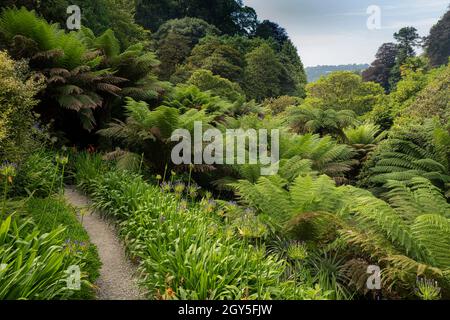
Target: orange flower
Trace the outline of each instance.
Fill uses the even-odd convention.
[[[166,289],[166,295],[171,298],[175,297],[175,293],[172,288],[168,287],[170,288]]]

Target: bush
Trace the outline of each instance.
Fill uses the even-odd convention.
[[[29,151],[27,147],[30,143],[30,139],[32,132],[32,126],[34,121],[31,109],[35,106],[37,102],[34,98],[35,94],[39,91],[40,82],[26,77],[26,67],[23,63],[15,62],[4,52],[0,52],[0,162],[6,160],[18,162],[25,153]]]
[[[265,107],[269,113],[271,113],[275,115],[279,114],[285,111],[288,107],[295,106],[299,105],[301,102],[303,100],[297,97],[287,96],[281,96],[277,98],[269,98],[263,101],[263,107]]]
[[[194,72],[186,84],[197,86],[201,91],[210,91],[214,95],[219,96],[231,102],[245,102],[245,95],[239,84],[232,82],[229,80],[213,74],[210,70],[201,70],[201,69]]]
[[[307,92],[307,96],[305,103],[315,108],[343,110],[351,110],[360,115],[370,112],[380,101],[384,94],[384,90],[379,84],[371,82],[363,82],[361,76],[348,71],[339,71],[330,74],[321,78],[316,82],[308,84],[306,88]]]

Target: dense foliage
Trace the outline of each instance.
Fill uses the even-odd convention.
[[[3,1],[0,22],[0,299],[92,299],[101,261],[82,224],[82,213],[68,206],[64,198],[65,185],[74,183],[91,198],[95,209],[115,224],[131,260],[138,265],[140,284],[149,299],[370,299],[446,299],[450,297],[450,82],[448,13],[433,27],[424,43],[424,54],[415,53],[421,43],[415,27],[404,27],[394,34],[395,42],[382,44],[372,65],[360,74],[358,65],[322,75],[309,84],[298,50],[283,27],[269,20],[259,21],[255,11],[238,0],[192,1],[115,0],[71,1],[83,8],[82,29],[68,32],[65,28],[67,0],[36,1]],[[194,123],[223,135],[230,129],[240,129],[245,143],[245,130],[279,130],[279,149],[261,142],[259,148],[279,153],[276,175],[264,176],[261,164],[173,163],[171,156],[177,142],[172,140],[172,132],[182,128],[183,136],[195,135]],[[367,289],[368,266],[380,266],[382,286],[377,292]],[[70,265],[81,266],[81,291],[69,289],[66,282]],[[243,143],[246,156],[251,150],[250,144]]]

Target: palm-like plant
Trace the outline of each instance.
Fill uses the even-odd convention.
[[[112,70],[116,76],[127,80],[121,86],[120,96],[125,97],[130,97],[137,100],[149,101],[158,98],[167,88],[167,84],[159,81],[156,75],[160,63],[156,57],[155,53],[146,49],[146,43],[141,42],[134,44],[122,51],[120,43],[113,31],[109,29],[97,37],[94,34],[90,29],[83,27],[77,35],[82,42],[90,49],[100,51],[102,59],[100,65],[103,68]]]
[[[349,214],[343,216],[345,223],[340,230],[343,240],[349,244],[358,248],[367,261],[375,262],[383,267],[382,277],[386,290],[413,292],[417,277],[425,277],[437,280],[447,296],[450,292],[450,207],[440,191],[426,179],[418,177],[412,179],[409,187],[405,182],[391,181],[387,183],[386,188],[390,190],[386,195],[387,202],[373,197],[369,192],[354,188],[348,187],[349,197],[347,201]]]
[[[381,143],[371,158],[366,164],[361,176],[362,180],[362,184],[372,187],[374,191],[383,192],[382,186],[389,180],[403,181],[407,182],[416,177],[423,177],[428,179],[445,191],[450,181],[449,161],[447,150],[445,147],[446,135],[445,131],[439,130],[439,126],[431,122],[425,125],[423,125],[393,132],[389,138]]]
[[[290,107],[287,111],[289,123],[293,131],[297,133],[317,133],[323,136],[328,134],[341,139],[344,141],[346,137],[343,131],[348,126],[353,125],[356,121],[356,114],[350,110],[342,110],[338,111],[333,109],[327,109],[325,110],[308,106],[302,106],[298,107]]]
[[[197,87],[193,85],[178,85],[169,95],[164,102],[164,105],[170,107],[178,109],[182,112],[191,109],[204,110],[209,113],[214,112],[219,112],[224,113],[233,106],[231,103],[218,97],[213,95],[210,91],[202,91]]]
[[[219,123],[219,127],[223,130],[227,128],[256,129],[267,129],[269,133],[271,129],[276,129],[280,131],[279,148],[279,174],[289,181],[293,181],[299,174],[307,172],[316,171],[322,174],[326,174],[335,179],[338,183],[342,183],[346,181],[345,174],[350,171],[356,162],[354,159],[355,153],[350,146],[338,143],[329,136],[321,137],[316,134],[311,134],[297,135],[284,128],[285,121],[285,117],[275,117],[267,116],[263,118],[256,114],[251,114],[238,118],[226,118],[223,126]],[[242,165],[230,166],[225,178],[218,179],[213,183],[220,188],[225,188],[230,183],[236,182],[239,179],[245,179],[251,182],[256,182],[261,175],[261,165],[246,164]]]
[[[411,294],[417,276],[424,276],[436,280],[449,295],[450,283],[450,206],[438,189],[426,179],[418,177],[413,179],[410,186],[403,182],[391,181],[385,186],[390,191],[385,195],[387,202],[376,198],[368,191],[349,186],[336,187],[331,179],[325,176],[315,177],[311,175],[302,175],[290,184],[284,179],[278,176],[260,178],[256,184],[243,180],[233,185],[243,202],[257,209],[264,219],[284,233],[288,231],[291,236],[303,241],[312,240],[317,244],[324,243],[327,251],[344,246],[351,250],[346,250],[350,278],[355,279],[359,267],[376,263],[383,268],[384,289],[389,294],[401,291],[406,287]],[[359,277],[358,285],[360,290],[368,275]]]
[[[380,127],[376,125],[370,123],[366,123],[359,126],[353,127],[348,128],[344,130],[348,143],[356,147],[360,145],[364,145],[373,146],[380,142],[384,138],[384,134],[380,134]]]
[[[110,126],[97,132],[102,135],[120,141],[125,148],[131,152],[120,153],[121,157],[139,156],[144,158],[152,168],[159,172],[163,171],[166,165],[171,165],[170,160],[171,151],[174,144],[171,140],[172,133],[177,129],[186,129],[193,133],[194,126],[194,122],[199,121],[206,127],[213,121],[215,114],[207,115],[204,110],[200,111],[192,109],[181,115],[178,109],[165,106],[160,106],[154,110],[150,110],[147,103],[142,101],[137,102],[130,98],[127,98],[127,103],[125,107],[127,111],[127,118],[125,122],[118,120],[108,125]]]
[[[379,132],[381,131],[379,126],[370,123],[366,123],[359,126],[351,127],[344,129],[344,133],[346,137],[347,142],[356,152],[355,158],[357,161],[352,169],[352,172],[348,175],[353,178],[358,176],[363,164],[367,161],[371,153],[374,152],[377,146],[386,136],[386,132]]]
[[[92,130],[95,123],[93,112],[96,108],[102,106],[103,100],[102,94],[111,95],[116,95],[121,89],[116,85],[125,80],[115,76],[108,69],[99,69],[100,58],[96,52],[89,51],[87,47],[80,41],[74,33],[67,34],[56,25],[50,25],[44,20],[36,16],[35,12],[22,9],[5,9],[0,16],[0,35],[6,43],[12,56],[17,59],[25,58],[29,59],[29,63],[32,70],[43,75],[46,80],[47,88],[43,93],[45,102],[44,115],[54,117],[61,113],[59,109],[49,112],[48,100],[55,101],[62,107],[77,112],[85,129]]]

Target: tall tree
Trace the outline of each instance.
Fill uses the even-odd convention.
[[[379,83],[385,90],[386,92],[390,92],[390,85],[389,80],[391,73],[392,68],[394,67],[396,62],[396,58],[398,54],[398,46],[394,43],[384,43],[379,49],[376,55],[376,59],[372,63],[370,67],[364,71],[363,70],[362,76],[364,81],[371,81]]]
[[[357,115],[362,115],[372,110],[379,101],[383,95],[383,89],[379,84],[371,82],[363,82],[361,76],[348,71],[332,72],[328,77],[321,77],[318,81],[307,85],[307,97],[304,103],[318,109],[353,110]]]
[[[396,63],[391,71],[390,84],[391,89],[395,87],[398,82],[401,78],[401,66],[405,63],[407,59],[416,56],[415,47],[419,46],[420,42],[420,37],[418,33],[416,28],[412,27],[404,27],[394,34],[394,37],[398,44],[398,53],[396,59]]]
[[[305,97],[305,88],[307,81],[307,79],[303,64],[299,56],[296,48],[292,42],[288,39],[283,45],[281,49],[280,56],[280,61],[284,67],[286,78],[281,82],[283,94],[301,97]]]
[[[280,78],[282,74],[282,69],[283,67],[278,58],[274,50],[267,44],[264,44],[246,55],[246,66],[244,74],[244,90],[246,91],[247,97],[260,101],[269,97],[276,97],[282,94]]]
[[[278,45],[278,49],[281,49],[284,43],[289,40],[289,38],[285,29],[278,25],[278,24],[268,20],[265,20],[259,24],[256,29],[255,36],[260,37],[264,39],[268,39],[272,38]]]
[[[164,23],[154,35],[156,42],[158,56],[161,62],[160,74],[163,80],[168,80],[174,72],[177,65],[182,64],[189,55],[200,39],[208,35],[216,35],[220,32],[217,28],[200,19],[187,17],[187,18],[170,20]]]
[[[431,28],[430,34],[425,41],[425,49],[428,57],[432,66],[439,66],[448,63],[450,54],[450,9],[439,21],[439,22]]]

